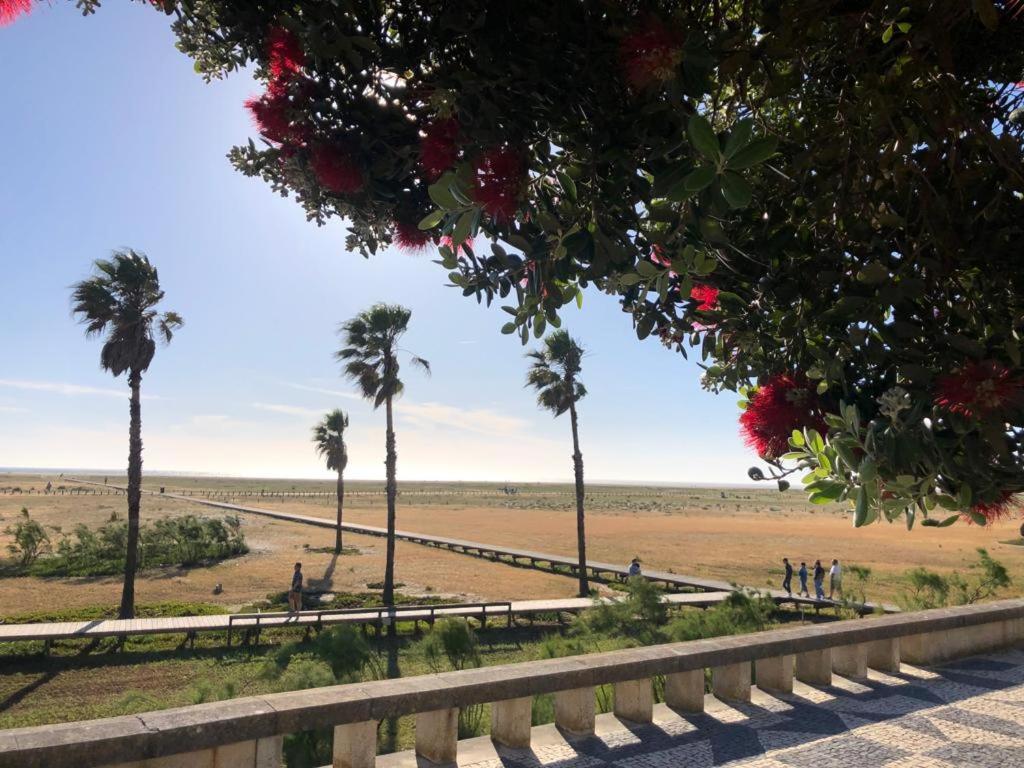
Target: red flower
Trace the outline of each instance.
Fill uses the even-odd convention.
[[[773,459],[789,451],[788,440],[794,429],[813,428],[823,435],[827,429],[817,395],[812,387],[802,375],[774,375],[750,397],[746,409],[740,417],[741,433],[746,444],[757,451],[759,455]]]
[[[1008,407],[1019,407],[1024,401],[1024,382],[1001,363],[992,360],[980,361],[970,361],[952,373],[942,376],[937,380],[934,401],[940,407],[967,417],[981,417]]]
[[[318,145],[313,149],[310,159],[310,165],[320,185],[332,193],[343,195],[352,194],[361,190],[364,184],[364,177],[361,169],[349,153],[334,146]]]
[[[31,12],[32,6],[31,0],[0,0],[0,27],[6,26],[13,23],[19,16],[27,14]]]
[[[473,249],[474,241],[472,237],[468,237],[465,241],[457,246],[454,245],[451,235],[445,235],[440,238],[439,245],[451,249],[455,254],[457,256],[467,248]]]
[[[420,152],[420,163],[430,182],[434,181],[458,161],[459,149],[457,142],[460,130],[459,122],[453,118],[445,118],[432,123],[425,128],[425,136],[421,139]]]
[[[408,252],[420,252],[432,241],[432,236],[426,231],[418,229],[417,223],[402,219],[396,219],[394,225],[393,242],[401,249]]]
[[[305,63],[305,54],[297,37],[290,31],[281,27],[275,27],[269,30],[266,41],[266,47],[268,67],[273,81],[285,82],[301,70]]]
[[[489,151],[479,158],[477,162],[474,181],[473,198],[492,218],[499,222],[509,220],[516,211],[526,178],[526,165],[522,155],[508,148],[497,148]]]
[[[699,311],[714,311],[718,306],[719,289],[706,284],[697,283],[693,287],[690,294],[690,298],[698,302],[695,309]]]
[[[683,35],[680,30],[670,28],[658,18],[649,18],[636,29],[624,37],[620,44],[620,55],[625,72],[626,79],[633,88],[640,90],[669,80],[674,77],[683,57]]]
[[[282,89],[272,89],[258,97],[252,97],[245,102],[245,106],[249,111],[259,132],[267,139],[273,142],[284,143],[292,137],[293,129],[289,116],[289,104],[287,96]]]
[[[985,517],[987,526],[999,520],[1011,517],[1015,511],[1019,510],[1012,493],[1008,491],[1002,491],[993,501],[976,503],[971,507],[972,511],[980,514]],[[960,516],[969,523],[973,523],[975,519],[970,515],[964,514]]]
[[[665,254],[665,250],[663,246],[656,244],[652,245],[650,257],[651,262],[659,266],[666,267],[671,267],[671,259]]]

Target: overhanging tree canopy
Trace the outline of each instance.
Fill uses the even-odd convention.
[[[650,336],[681,352],[696,347],[706,366],[705,386],[743,392],[742,430],[764,458],[799,462],[814,501],[850,499],[859,525],[882,517],[950,523],[960,514],[981,523],[1008,513],[1013,493],[1024,490],[1022,328],[1020,243],[1024,185],[1020,125],[1024,56],[1017,0],[938,0],[910,3],[881,0],[717,0],[682,2],[583,0],[356,1],[154,0],[173,19],[180,46],[210,78],[253,62],[267,90],[249,103],[260,137],[231,151],[233,164],[296,199],[316,223],[338,216],[350,222],[348,247],[368,255],[391,242],[412,250],[440,242],[440,261],[465,295],[504,301],[508,333],[539,336],[588,285],[619,296],[641,339]]]

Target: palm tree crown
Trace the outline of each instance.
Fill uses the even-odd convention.
[[[587,394],[585,387],[575,378],[580,374],[585,350],[564,330],[558,330],[546,336],[542,350],[529,352],[527,356],[532,362],[527,377],[527,386],[532,387],[538,391],[537,399],[538,405],[549,410],[557,417],[569,410],[571,405],[577,402]]]
[[[347,465],[348,458],[347,449],[344,437],[344,431],[348,426],[349,422],[348,417],[343,411],[337,409],[326,414],[321,422],[313,428],[313,440],[318,454],[326,459],[327,469],[339,472],[343,472]]]
[[[154,356],[156,347],[155,335],[169,343],[174,332],[183,325],[183,319],[175,312],[158,313],[155,308],[165,295],[159,284],[157,271],[145,255],[130,249],[113,251],[111,259],[95,261],[97,274],[75,285],[72,292],[73,311],[85,326],[87,335],[107,334],[101,353],[101,366],[116,377],[127,371],[146,371]]]
[[[340,332],[345,346],[335,354],[344,364],[344,375],[358,383],[363,397],[374,402],[375,409],[388,400],[400,395],[405,387],[399,377],[398,349],[397,342],[407,330],[412,311],[400,305],[375,304],[341,325]],[[411,355],[412,362],[421,367],[429,374],[430,368],[427,360]]]

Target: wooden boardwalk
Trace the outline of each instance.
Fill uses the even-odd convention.
[[[563,569],[574,575],[578,569],[578,561],[572,557],[448,537],[418,533],[396,529],[396,539],[455,552],[553,572]],[[290,513],[167,493],[149,492],[155,495],[203,505],[228,511],[252,514],[334,530],[337,524],[328,518]],[[742,589],[742,586],[723,581],[678,574],[668,571],[644,569],[641,576],[649,581],[673,590],[726,593]],[[599,581],[620,581],[628,576],[628,566],[589,560],[587,564],[588,574]],[[777,604],[788,603],[800,607],[817,609],[836,606],[835,602],[791,595],[781,590],[759,590],[771,597]],[[387,534],[386,528],[354,523],[342,523],[343,530],[356,534],[383,537]],[[874,612],[877,605],[870,603],[858,607],[865,613]],[[883,605],[879,607],[886,612],[897,612],[895,606]]]
[[[566,598],[452,605],[383,607],[289,613],[279,612],[260,614],[230,614],[121,620],[112,619],[75,622],[34,623],[0,625],[0,642],[73,640],[160,634],[180,634],[193,635],[204,632],[241,632],[274,628],[305,627],[319,629],[325,626],[347,624],[385,626],[394,621],[431,623],[439,618],[458,617],[513,622],[516,618],[555,613],[577,613],[592,608],[599,603],[611,603],[613,599]],[[727,592],[665,595],[662,601],[668,605],[707,608],[728,597]]]

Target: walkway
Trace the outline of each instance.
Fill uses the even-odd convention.
[[[396,539],[447,550],[458,553],[498,560],[505,559],[509,564],[553,572],[563,569],[571,574],[578,570],[578,561],[571,557],[396,529]],[[227,511],[259,515],[275,519],[334,530],[337,524],[331,519],[252,507],[171,493],[143,491],[150,495],[203,505]],[[723,581],[676,574],[671,572],[645,569],[642,575],[650,582],[664,585],[667,589],[726,593],[738,589],[737,585]],[[588,560],[586,569],[594,579],[618,581],[628,576],[628,567],[621,565]],[[790,595],[780,590],[762,590],[778,604],[787,603],[802,607],[818,609],[837,605],[832,601],[822,601]],[[341,529],[356,534],[383,537],[387,532],[385,528],[344,522]],[[870,613],[879,608],[886,612],[898,612],[898,608],[890,605],[867,603],[858,607],[862,613]],[[97,482],[68,477],[67,480],[92,485],[102,485]]]
[[[655,722],[649,726],[628,724],[609,715],[598,716],[595,736],[569,742],[552,726],[534,727],[531,750],[494,749],[488,737],[459,743],[459,768],[537,768],[550,765],[559,768],[709,768],[714,765],[741,768],[1008,768],[1024,765],[1024,651],[1018,650],[973,657],[926,670],[905,665],[899,675],[870,672],[867,681],[833,677],[834,685],[818,689],[796,682],[793,694],[769,695],[754,688],[752,702],[728,704],[707,696],[704,714],[682,716],[662,705],[655,706]],[[417,764],[411,753],[378,757],[377,768],[406,768]]]
[[[313,611],[304,611],[299,613],[231,614],[120,620],[114,619],[71,622],[33,623],[0,625],[0,643],[20,641],[53,641],[160,634],[186,634],[294,627],[319,627],[340,624],[384,625],[393,620],[407,622],[420,621],[429,622],[446,617],[462,617],[499,622],[552,613],[577,613],[594,607],[595,601],[588,598],[555,599],[429,606],[399,606],[393,610],[382,607],[378,608]],[[718,603],[728,596],[727,592],[665,595],[662,601],[670,605],[706,608]]]

